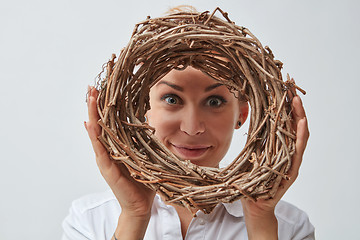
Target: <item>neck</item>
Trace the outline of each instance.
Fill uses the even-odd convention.
[[[185,239],[186,234],[189,226],[193,217],[193,215],[189,210],[184,207],[178,205],[172,204],[171,204],[176,210],[178,214],[180,220],[181,226],[181,230],[183,239]],[[194,212],[196,211],[194,208]]]

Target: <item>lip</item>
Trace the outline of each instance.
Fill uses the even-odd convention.
[[[204,145],[185,145],[171,144],[176,151],[180,156],[181,157],[185,159],[195,159],[200,157],[208,151],[211,147],[212,146]]]

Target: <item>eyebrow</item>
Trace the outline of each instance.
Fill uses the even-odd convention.
[[[216,83],[216,84],[211,85],[205,88],[205,92],[211,91],[212,90],[218,87],[224,85],[220,83]]]
[[[176,90],[180,91],[184,91],[185,90],[181,87],[177,85],[169,83],[169,82],[163,80],[158,83],[159,84],[164,84]],[[224,85],[220,83],[216,83],[214,84],[209,86],[205,88],[205,92],[208,92],[218,87]]]
[[[159,84],[163,84],[167,85],[172,88],[179,91],[183,91],[185,90],[181,87],[177,85],[169,83],[169,82],[163,80],[158,83]]]

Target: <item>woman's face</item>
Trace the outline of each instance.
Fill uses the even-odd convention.
[[[228,90],[226,86],[220,84],[210,77],[191,67],[189,67],[182,71],[173,70],[150,89],[150,104],[151,108],[146,114],[149,125],[155,128],[155,136],[171,151],[180,158],[190,160],[191,162],[200,166],[217,167],[229,148],[233,134],[234,129],[238,127],[238,121],[245,122],[248,112],[248,104],[244,102],[242,103]]]

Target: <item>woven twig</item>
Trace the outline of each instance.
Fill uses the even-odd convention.
[[[221,9],[217,8],[214,12],[193,13],[181,12],[154,19],[149,18],[137,24],[128,45],[122,50],[117,60],[115,54],[106,66],[106,74],[99,82],[98,112],[101,118],[99,122],[102,128],[101,141],[108,150],[112,159],[126,166],[133,178],[161,194],[167,202],[180,204],[190,209],[200,209],[206,213],[210,212],[218,202],[231,202],[245,196],[254,200],[261,198],[270,199],[276,192],[281,181],[286,175],[291,165],[291,158],[295,150],[295,135],[291,125],[291,107],[288,92],[297,87],[293,81],[283,82],[281,74],[282,63],[275,59],[269,47],[263,47],[259,41],[248,29],[235,25]],[[211,168],[198,166],[185,159],[180,159],[167,149],[154,135],[154,130],[144,122],[144,116],[149,108],[149,90],[158,81],[173,69],[185,69],[188,65],[196,68],[228,87],[230,91],[236,92],[250,103],[251,110],[250,123],[246,145],[233,162],[224,168]],[[214,16],[216,10],[220,11],[225,20]]]

